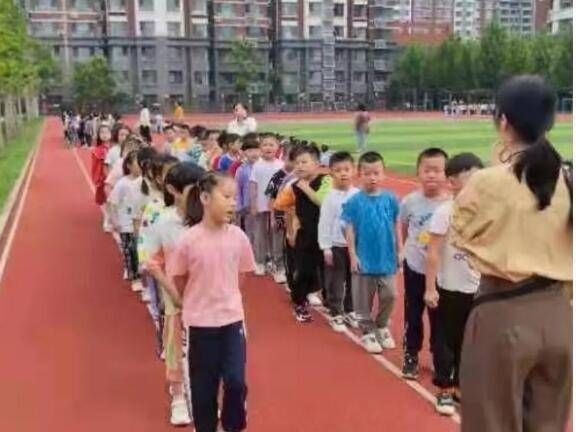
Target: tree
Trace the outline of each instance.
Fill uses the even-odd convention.
[[[572,89],[572,60],[573,56],[572,45],[572,32],[566,32],[559,35],[555,38],[556,54],[552,68],[552,83],[559,89],[565,90],[568,89]]]
[[[58,64],[51,54],[47,47],[35,41],[31,46],[32,56],[33,54],[34,64],[38,80],[38,89],[41,93],[45,94],[58,83],[58,81],[62,79],[62,72]]]
[[[106,60],[102,57],[94,57],[86,62],[77,64],[74,69],[73,76],[73,88],[75,101],[79,108],[83,110],[90,106],[94,106],[103,109],[110,109],[117,100],[116,85],[113,74]]]
[[[496,89],[501,82],[505,74],[504,68],[507,51],[507,35],[504,29],[494,22],[493,22],[486,27],[480,41],[478,58],[479,80],[479,85],[487,89]]]
[[[530,72],[533,68],[533,59],[531,59],[530,51],[531,45],[530,40],[523,37],[523,36],[516,34],[509,34],[507,38],[507,52],[504,63],[504,70],[503,72],[505,76],[510,76]]]
[[[232,41],[232,48],[229,55],[230,62],[235,72],[235,90],[242,98],[247,96],[250,84],[255,84],[259,83],[258,74],[262,69],[262,65],[258,57],[257,50],[251,42],[245,39]]]

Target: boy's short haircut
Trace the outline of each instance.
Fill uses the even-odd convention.
[[[239,140],[241,140],[241,137],[237,134],[228,134],[228,133],[224,135],[223,142],[224,145],[228,145],[228,146]]]
[[[219,139],[222,133],[220,130],[212,129],[208,129],[206,131],[205,130],[204,139],[208,139],[211,135],[213,135],[217,134]]]
[[[331,155],[330,159],[329,160],[329,167],[333,167],[335,164],[343,162],[349,162],[354,165],[354,159],[350,153],[346,151],[340,151]]]
[[[472,153],[461,153],[456,155],[449,159],[446,165],[445,172],[446,176],[449,177],[456,176],[460,174],[468,171],[474,168],[483,169],[484,165],[482,161],[479,157]]]
[[[362,164],[370,164],[380,162],[384,168],[385,165],[383,157],[377,152],[373,151],[369,151],[364,153],[360,156],[360,157],[358,161],[358,165],[360,168]]]
[[[275,133],[267,132],[262,132],[264,133],[260,133],[259,136],[260,142],[261,142],[265,139],[269,138],[273,139],[279,143],[279,140],[276,134]]]
[[[320,153],[319,148],[315,146],[310,144],[306,144],[299,146],[294,149],[294,159],[298,158],[299,156],[304,154],[308,154],[314,158],[315,160],[319,160],[320,158]]]
[[[321,145],[320,149],[322,153],[327,152],[329,150],[329,146],[324,144],[325,145]]]
[[[196,125],[191,128],[190,129],[190,133],[192,137],[199,138],[202,136],[207,129],[204,126],[200,125]]]
[[[419,167],[424,159],[439,157],[442,157],[447,160],[448,159],[448,155],[443,149],[435,147],[431,147],[424,150],[420,153],[417,159],[417,167]]]
[[[252,149],[259,149],[260,147],[260,143],[256,134],[252,133],[249,133],[242,138],[242,150],[244,151]]]
[[[163,128],[163,132],[167,132],[169,130],[173,130],[174,132],[175,128],[175,125],[172,123],[170,123],[166,125]]]

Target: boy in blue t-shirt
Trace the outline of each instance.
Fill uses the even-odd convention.
[[[383,189],[381,185],[384,178],[384,162],[379,153],[367,152],[359,158],[359,176],[362,190],[350,198],[343,206],[342,219],[345,224],[346,237],[353,272],[352,281],[352,294],[354,306],[362,333],[362,345],[370,353],[381,353],[384,348],[394,349],[395,344],[388,327],[388,323],[393,307],[396,295],[394,276],[398,269],[401,244],[400,239],[399,204],[395,194]],[[372,303],[377,293],[379,308],[376,320],[371,318]]]

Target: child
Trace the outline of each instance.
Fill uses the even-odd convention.
[[[307,323],[313,321],[309,309],[310,300],[309,295],[320,290],[322,286],[322,277],[323,259],[318,243],[318,226],[321,201],[325,192],[321,192],[330,183],[324,181],[330,177],[318,173],[319,163],[319,152],[316,147],[309,145],[298,146],[295,152],[295,172],[297,179],[291,186],[291,194],[286,193],[279,195],[274,205],[277,210],[288,210],[295,205],[295,213],[298,223],[294,245],[295,271],[291,295],[296,320],[301,323]]]
[[[447,373],[453,377],[453,381],[449,387],[440,387],[440,391],[437,397],[436,408],[439,413],[445,415],[453,415],[455,411],[454,404],[454,398],[450,391],[450,387],[458,388],[459,382],[459,376],[460,356],[465,326],[480,280],[480,275],[469,266],[466,253],[448,244],[447,237],[452,211],[453,201],[447,201],[436,209],[430,221],[429,228],[430,241],[428,245],[426,269],[426,285],[425,302],[430,309],[437,309],[439,323],[450,356],[447,365],[450,369]],[[476,171],[483,168],[482,161],[472,153],[463,153],[455,156],[448,161],[445,172],[453,192],[456,197],[464,187],[471,175]]]
[[[449,198],[445,190],[445,167],[447,155],[441,148],[429,148],[420,153],[417,160],[417,171],[421,189],[406,196],[401,203],[400,217],[403,227],[403,236],[405,240],[404,253],[404,286],[405,290],[404,305],[404,361],[402,373],[405,379],[418,379],[418,355],[422,347],[423,337],[423,326],[422,317],[425,306],[424,300],[425,286],[425,271],[426,251],[429,240],[428,229],[430,219],[437,208]],[[428,313],[430,324],[430,344],[433,357],[435,375],[434,380],[436,385],[443,382],[449,382],[450,377],[441,375],[446,369],[442,366],[446,356],[439,328],[436,311],[428,308]]]
[[[358,192],[357,188],[353,186],[354,170],[354,160],[349,152],[336,152],[330,158],[329,164],[332,181],[332,188],[326,195],[321,205],[318,232],[318,242],[323,254],[326,273],[326,281],[327,303],[331,318],[330,324],[335,331],[340,332],[345,331],[345,316],[352,312],[351,297],[351,276],[349,254],[341,223],[342,207],[347,200]]]
[[[169,387],[169,392],[172,397],[170,423],[175,426],[188,425],[191,421],[185,397],[182,357],[181,298],[167,274],[168,270],[173,263],[175,246],[177,242],[184,234],[186,230],[186,195],[190,187],[198,182],[204,171],[195,164],[189,162],[172,165],[166,172],[164,178],[164,202],[165,206],[160,209],[157,221],[150,231],[149,245],[148,250],[149,254],[145,262],[145,267],[159,284],[164,307],[164,326],[162,339],[163,343],[166,369],[166,377]]]
[[[183,151],[182,150],[186,143],[182,141],[181,132],[182,128],[173,124],[167,124],[163,129],[164,138],[164,142],[156,147],[159,153],[165,152],[181,160],[182,160]]]
[[[241,166],[237,169],[235,177],[237,188],[237,222],[246,232],[251,240],[251,243],[254,244],[253,233],[253,229],[245,229],[252,224],[249,212],[251,207],[250,194],[250,178],[253,167],[260,157],[260,145],[255,134],[249,134],[242,139],[243,144],[242,149],[244,157],[244,161]]]
[[[131,133],[131,129],[127,126],[120,123],[117,123],[112,131],[112,145],[109,149],[106,155],[105,162],[105,166],[106,176],[112,168],[121,157],[121,145]]]
[[[214,159],[222,154],[222,149],[218,144],[218,140],[220,136],[221,132],[217,130],[207,130],[202,138],[201,142],[202,148],[202,153],[199,158],[198,165],[204,169],[209,170],[213,165]]]
[[[278,143],[274,135],[270,134],[265,134],[260,136],[260,144],[261,158],[254,164],[250,178],[250,214],[253,219],[253,224],[251,227],[254,237],[254,247],[256,262],[256,268],[255,275],[260,276],[265,275],[267,258],[271,259],[272,274],[278,272],[282,260],[280,244],[273,250],[273,236],[270,206],[269,199],[265,193],[272,176],[283,167],[283,162],[276,158],[278,147]]]
[[[233,163],[240,160],[241,156],[242,141],[240,136],[235,134],[227,134],[224,143],[225,148],[227,148],[227,152],[220,157],[218,164],[217,170],[228,173]]]
[[[218,392],[222,380],[224,393],[221,417],[222,429],[226,431],[243,431],[246,427],[246,401],[247,389],[245,376],[246,360],[246,343],[244,325],[244,312],[240,287],[245,274],[254,270],[255,266],[253,253],[248,238],[240,228],[232,224],[235,214],[236,187],[233,179],[222,173],[208,173],[188,194],[188,217],[193,226],[184,234],[179,243],[171,272],[174,277],[175,284],[182,296],[183,323],[188,330],[188,352],[190,383],[194,425],[197,432],[213,432],[217,430],[218,416]]]
[[[95,201],[97,205],[102,206],[105,204],[106,200],[105,181],[106,177],[105,162],[106,156],[111,144],[111,130],[106,126],[101,126],[98,130],[96,141],[96,145],[91,152],[92,165],[91,170],[92,178],[95,188]],[[111,229],[108,216],[106,211],[104,211],[103,230],[109,232]]]
[[[131,192],[134,183],[140,178],[141,172],[137,157],[138,151],[133,151],[126,156],[123,161],[123,172],[124,176],[116,183],[110,195],[109,200],[112,209],[111,213],[112,221],[115,231],[119,233],[126,274],[126,278],[130,281],[134,292],[138,292],[142,291],[142,287],[138,269],[138,260],[136,242],[136,237],[134,233],[133,213],[134,209],[131,197]]]
[[[396,295],[395,284],[395,275],[398,269],[401,244],[400,240],[399,205],[397,198],[391,192],[381,189],[384,178],[384,162],[380,154],[375,152],[367,152],[359,158],[359,172],[362,189],[343,205],[342,219],[346,225],[346,238],[349,251],[352,273],[352,287],[354,306],[359,326],[362,332],[362,345],[370,354],[381,353],[384,348],[389,349],[395,348],[395,343],[388,327]],[[376,294],[378,298],[378,312],[375,321],[371,316],[372,307]]]

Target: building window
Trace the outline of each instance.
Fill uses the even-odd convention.
[[[110,0],[110,10],[113,11],[125,11],[126,7],[126,0]]]
[[[208,34],[207,25],[205,24],[192,24],[191,29],[191,36],[197,38],[206,38]]]
[[[215,14],[220,17],[227,18],[235,18],[236,16],[236,12],[234,6],[236,5],[227,3],[222,3],[224,4],[216,4],[215,7]]]
[[[207,64],[208,62],[208,50],[204,48],[192,48],[192,52],[191,54],[193,63],[200,63]]]
[[[168,47],[168,56],[169,60],[174,61],[182,61],[184,56],[183,55],[183,48],[181,47]]]
[[[344,17],[344,4],[338,3],[336,4],[334,4],[334,16],[337,17]]]
[[[83,12],[92,11],[96,10],[95,3],[96,2],[90,2],[87,0],[70,0],[68,4],[68,6],[69,10],[74,11],[79,11]]]
[[[125,82],[129,82],[130,80],[130,74],[128,70],[122,70],[121,72],[120,70],[118,74],[120,78],[120,81]]]
[[[366,5],[354,5],[353,8],[353,17],[356,18],[363,19],[367,18],[367,10]]]
[[[138,0],[139,8],[139,10],[143,11],[152,12],[154,11],[154,0]]]
[[[146,37],[153,37],[155,34],[155,23],[152,21],[142,21],[139,23],[140,31],[140,35]]]
[[[183,82],[183,72],[181,71],[169,71],[169,83],[172,84],[182,84]]]
[[[342,26],[335,26],[334,29],[334,36],[338,38],[342,38],[345,36],[344,31],[344,27]]]
[[[282,38],[285,39],[298,39],[299,35],[298,27],[296,26],[283,26],[282,29]]]
[[[253,38],[261,38],[266,36],[266,32],[264,28],[260,27],[248,27],[247,32],[247,36]]]
[[[362,50],[353,50],[352,53],[352,61],[354,62],[361,63],[365,63],[366,61],[366,51]]]
[[[320,49],[312,49],[310,53],[310,61],[314,63],[321,63],[322,61],[322,50]]]
[[[365,83],[366,81],[366,73],[364,72],[354,72],[353,75],[353,81],[356,83]]]
[[[115,37],[124,37],[128,36],[128,23],[126,22],[110,22],[110,36]]]
[[[320,26],[309,26],[309,37],[312,38],[320,39],[322,36],[322,27]]]
[[[152,46],[146,46],[141,48],[141,53],[143,60],[148,61],[155,61],[156,55],[156,48]]]
[[[225,84],[230,85],[234,85],[235,83],[235,74],[233,73],[221,73],[220,76],[221,81]]]
[[[282,6],[281,13],[283,17],[297,17],[297,3],[282,3]]]
[[[180,0],[167,0],[167,11],[172,12],[179,12],[180,10]]]
[[[157,72],[154,70],[143,70],[142,73],[142,80],[143,84],[148,85],[156,85],[157,83]]]
[[[60,57],[60,47],[58,46],[54,46],[53,49],[53,55],[56,57]]]
[[[207,11],[207,0],[191,0],[191,10],[192,14],[197,15],[206,15]]]
[[[168,36],[171,37],[181,37],[181,23],[179,22],[168,22],[167,25]]]
[[[367,38],[367,30],[366,28],[354,27],[352,30],[352,38],[355,39],[362,40],[366,40]]]
[[[322,72],[318,71],[310,71],[308,77],[309,84],[314,85],[320,85],[322,80]]]
[[[340,83],[344,82],[346,78],[345,73],[344,71],[336,71],[335,73],[335,77],[336,81]]]
[[[194,84],[197,85],[201,86],[206,84],[207,82],[207,76],[206,72],[194,72]]]
[[[236,28],[231,26],[221,26],[216,28],[216,35],[217,39],[223,40],[232,39],[236,36]]]
[[[60,4],[59,0],[34,0],[31,5],[31,9],[33,10],[44,11],[49,11],[58,10],[59,8],[59,4]]]
[[[316,3],[309,3],[309,16],[312,17],[320,17],[322,12],[322,3],[318,2]]]

